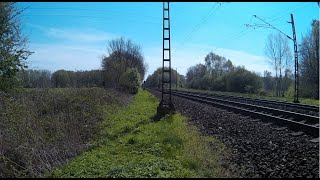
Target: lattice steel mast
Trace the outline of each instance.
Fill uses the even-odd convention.
[[[172,102],[171,93],[171,80],[172,82],[171,75],[171,54],[170,33],[170,17],[169,6],[169,2],[163,2],[163,47],[162,76],[162,85],[161,83],[162,92],[161,101],[158,108],[158,114],[166,114],[174,111],[174,107]]]

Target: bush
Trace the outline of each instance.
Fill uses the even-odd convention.
[[[267,94],[267,92],[265,90],[261,89],[258,90],[258,95],[261,96],[266,96]]]
[[[137,93],[140,86],[140,75],[137,69],[135,68],[129,68],[125,73],[121,75],[119,82],[120,89],[126,92],[128,92],[132,94],[136,94]]]
[[[257,74],[254,73],[249,71],[244,68],[240,67],[241,68],[238,68],[234,71],[228,74],[226,78],[227,82],[226,88],[227,86],[227,91],[244,93],[250,91],[250,92],[254,92],[258,89],[262,87],[262,81]]]
[[[9,92],[13,90],[13,89],[17,87],[18,83],[17,79],[15,78],[17,77],[4,77],[0,76],[0,91]]]
[[[99,131],[98,127],[106,115],[106,111],[110,112],[116,110],[116,106],[123,104],[124,94],[112,93],[101,88],[65,89],[48,89],[50,90],[38,89],[26,90],[26,92],[11,94],[0,92],[0,178],[9,177],[42,177],[44,173],[51,170],[55,167],[65,163],[69,159],[77,155],[91,146],[90,144]]]
[[[253,93],[254,91],[254,87],[250,85],[246,85],[245,88],[244,88],[247,93]]]
[[[294,84],[291,84],[288,89],[285,93],[285,97],[288,97],[293,98],[294,96]]]

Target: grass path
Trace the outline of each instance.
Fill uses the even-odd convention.
[[[106,115],[105,120],[102,126],[101,138],[96,141],[96,145],[88,151],[83,153],[72,160],[64,166],[54,170],[48,177],[91,177],[95,178],[100,177],[125,177],[129,178],[146,177],[223,177],[227,175],[218,163],[221,158],[226,152],[226,148],[214,138],[201,136],[194,127],[187,124],[185,118],[179,114],[168,115],[159,121],[155,122],[151,120],[156,113],[156,111],[159,101],[147,91],[140,90],[134,98],[132,103],[115,114],[110,114]]]

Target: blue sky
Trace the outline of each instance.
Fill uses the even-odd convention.
[[[53,71],[60,69],[73,70],[88,70],[101,68],[101,56],[108,55],[107,46],[109,40],[123,36],[132,40],[141,46],[148,68],[147,76],[153,73],[155,69],[162,66],[162,2],[96,2],[92,3],[84,2],[20,2],[18,7],[28,7],[22,14],[23,29],[29,40],[29,49],[34,52],[27,61],[30,69],[46,69]],[[290,36],[292,36],[291,24],[287,23],[290,19],[290,13],[294,14],[298,43],[302,42],[301,37],[307,33],[311,28],[312,19],[319,19],[319,5],[315,2],[235,2],[219,4],[215,2],[172,2],[170,6],[172,68],[177,68],[179,73],[186,75],[187,68],[198,63],[204,63],[204,58],[210,51],[230,59],[236,65],[244,65],[247,69],[263,74],[264,70],[272,71],[266,62],[264,51],[266,38],[271,33],[276,33],[276,30],[263,28],[247,28],[244,24],[262,24],[262,22],[251,15],[256,15],[268,22]],[[293,43],[289,40],[290,46],[293,52]]]

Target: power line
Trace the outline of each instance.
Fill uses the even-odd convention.
[[[82,17],[97,18],[105,18],[107,17],[99,16],[93,16],[87,15],[71,14],[25,14],[22,16],[67,16]],[[116,18],[114,17],[109,17],[112,18]]]
[[[279,32],[283,34],[290,39],[293,40],[292,38],[283,32],[272,25],[264,20],[260,18],[255,15],[252,16],[264,22],[270,26],[274,28],[272,29],[275,29],[279,31]]]
[[[278,29],[272,26],[263,24],[258,24],[250,25],[250,24],[252,20],[253,16],[250,19],[250,23],[248,24],[244,24],[248,27],[247,28],[238,33],[235,33],[223,39],[224,40],[231,38],[234,39],[232,40],[238,39],[253,31],[257,28],[263,28]],[[296,6],[297,8],[290,12],[294,12],[298,10],[311,4],[313,3],[309,3],[309,4],[301,6],[300,7]],[[278,17],[278,15],[282,15],[283,13],[279,13],[270,17],[277,17],[271,21],[270,22],[274,21],[284,16]],[[253,28],[252,30],[248,31],[250,26],[252,28]],[[290,8],[289,7],[286,11],[290,10]],[[287,11],[286,13],[283,14],[288,15],[287,14]]]
[[[52,10],[68,10],[83,11],[87,11],[98,12],[106,14],[119,13],[119,14],[122,13],[137,14],[137,12],[123,11],[112,11],[108,10],[94,9],[82,8],[78,8],[66,7],[58,8],[54,7],[56,8],[30,8],[28,9],[33,9],[38,10],[36,9]],[[147,17],[156,18],[163,18],[160,16],[149,16]],[[186,14],[184,13],[179,12],[181,13],[179,13],[178,11],[178,14]],[[145,14],[143,14],[143,17],[145,17]],[[176,11],[175,13],[177,13]]]
[[[282,13],[280,13],[277,15],[272,16],[268,19],[272,19],[269,21],[269,23],[274,22],[279,20],[285,16],[291,13],[291,14],[296,11],[300,9],[308,6],[312,4],[314,2],[310,2],[312,3],[305,4],[302,6],[298,7],[293,10],[290,10],[290,8],[287,9],[286,12]],[[271,18],[274,17],[276,18]],[[278,16],[279,15],[281,16]]]
[[[280,19],[284,16],[287,15],[287,12],[286,13],[281,13],[282,16],[279,16],[274,19],[270,20],[272,21],[267,22],[261,18],[255,15],[252,16],[264,22],[266,24],[256,24],[256,23],[252,25],[248,24],[245,25],[248,27],[252,27],[253,29],[258,28],[269,28],[277,30],[284,35],[290,39],[293,40],[292,38],[277,28],[270,24],[270,23]],[[304,7],[311,5],[311,3],[304,5],[294,9],[290,12],[292,13]],[[286,10],[287,11],[289,10],[290,9]],[[274,17],[276,16],[271,16]]]
[[[285,14],[293,8],[289,7],[284,10],[280,10],[275,13],[275,14],[268,17],[264,17],[260,16],[260,17],[268,19],[271,19],[276,18],[280,15]],[[299,4],[295,6],[295,8],[299,6],[301,4]]]
[[[233,40],[238,39],[243,36],[247,34],[248,32],[247,33],[245,32],[249,30],[248,26],[246,26],[247,28],[239,32],[233,33],[231,35],[227,36],[224,36],[226,37],[221,40],[224,41],[232,38]],[[252,22],[252,18],[254,17],[251,16],[249,24]],[[249,32],[251,32],[250,30]]]
[[[69,10],[84,11],[88,11],[97,12],[105,14],[120,13],[118,14],[123,13],[135,14],[135,16],[137,12],[121,11],[113,11],[105,10],[95,9],[79,8],[28,8],[31,9],[38,10],[36,9],[52,10]],[[162,18],[159,16],[149,16],[147,17],[156,18]],[[144,17],[146,16],[144,15],[143,15]]]
[[[213,14],[221,7],[221,3],[217,2],[217,3],[216,2],[208,12],[206,16],[204,16],[199,24],[196,24],[198,25],[193,28],[193,29],[188,35],[185,39],[186,40],[182,41],[178,47],[178,48],[176,48],[174,52],[172,53],[175,54],[175,53],[177,50],[177,49],[182,46],[192,35],[192,33],[195,33],[198,29],[199,31],[200,26],[206,22],[209,17]],[[214,7],[215,8],[217,4],[218,4],[219,4],[218,9],[217,7],[214,11]]]
[[[98,16],[81,15],[71,14],[25,14],[21,16],[59,16],[72,17],[87,18],[98,19],[109,20],[115,21],[116,20],[128,21],[133,23],[137,23],[133,21],[135,21],[136,20],[140,22],[151,24],[161,24],[161,22],[153,21],[149,21],[138,19],[127,19],[116,17],[118,18],[113,17],[107,18],[108,17]]]

